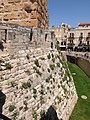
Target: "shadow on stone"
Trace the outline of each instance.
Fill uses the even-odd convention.
[[[52,107],[54,106],[50,106],[50,107],[47,112],[40,120],[59,120],[57,116],[56,110]]]
[[[5,104],[6,96],[0,89],[0,113],[2,113],[2,109],[4,104]]]
[[[0,48],[3,52],[4,48],[2,41],[0,41]]]

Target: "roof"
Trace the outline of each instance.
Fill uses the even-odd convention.
[[[85,26],[86,25],[90,26],[90,22],[83,22],[78,25],[79,26]]]

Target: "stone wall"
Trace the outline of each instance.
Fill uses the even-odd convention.
[[[45,29],[49,28],[48,27],[48,1],[46,0],[41,0],[43,1],[39,0],[0,0],[0,21],[7,22],[11,23],[18,24],[26,26],[30,26],[37,27]]]
[[[84,58],[80,57],[67,55],[67,60],[72,63],[74,63],[80,67],[90,78],[90,63],[89,59]]]
[[[86,60],[87,59],[79,58],[78,56],[77,60],[77,64],[90,78],[90,61]]]
[[[71,113],[77,100],[77,96],[74,84],[66,63],[65,62],[63,57],[61,53],[58,49],[58,44],[52,39],[50,31],[44,31],[37,28],[25,27],[9,24],[0,24],[0,39],[1,45],[3,49],[0,50],[0,85],[4,94],[6,94],[6,101],[3,110],[3,114],[7,115],[9,117],[13,120],[38,120],[42,117],[43,113],[46,113],[50,106],[53,105],[57,113],[59,119],[63,117],[63,120],[68,120]]]
[[[74,44],[76,45],[74,46],[78,46],[80,44],[81,45],[85,44],[86,45],[90,45],[90,39],[89,35],[90,31],[90,27],[85,27],[87,28],[83,27],[85,28],[81,27],[79,27],[75,28],[70,29],[69,33],[68,31],[68,39],[69,37],[67,45],[69,42],[70,44],[70,39],[73,43]]]

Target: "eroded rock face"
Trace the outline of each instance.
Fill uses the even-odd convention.
[[[26,26],[30,26],[37,27],[45,29],[49,28],[48,27],[48,0],[42,0],[44,1],[38,0],[28,0],[30,1],[26,0],[0,0],[0,21],[12,23],[18,24]],[[26,17],[23,17],[24,16]]]

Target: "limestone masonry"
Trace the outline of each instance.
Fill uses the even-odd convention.
[[[77,101],[77,96],[74,84],[66,63],[61,53],[58,48],[58,42],[56,42],[54,37],[52,33],[49,31],[42,30],[38,28],[26,27],[10,24],[4,24],[0,23],[0,86],[2,90],[6,95],[6,101],[3,110],[3,114],[4,114],[9,117],[13,120],[38,120],[42,117],[42,113],[46,113],[50,106],[53,105],[57,113],[59,119],[61,118],[64,120],[68,120],[75,105]],[[8,0],[9,2],[11,4],[10,0]],[[19,0],[16,1],[19,2]]]
[[[11,23],[18,24],[25,26],[31,26],[40,28],[47,29],[48,27],[48,20],[49,22],[48,17],[48,0],[0,0],[0,21],[7,22]]]

